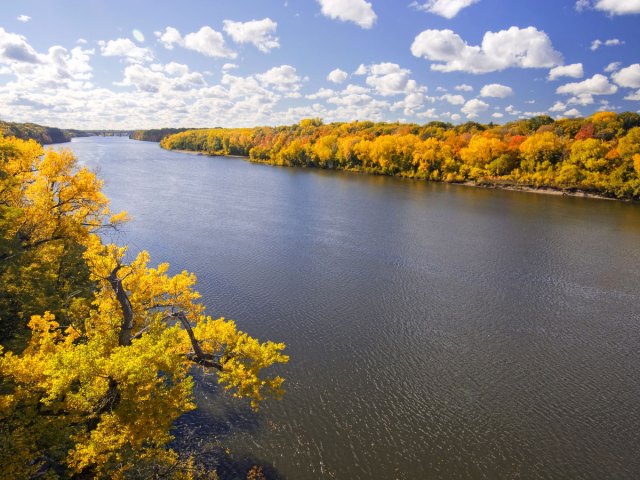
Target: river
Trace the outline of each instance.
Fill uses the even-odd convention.
[[[219,464],[223,478],[242,478],[248,464],[263,464],[270,479],[429,479],[640,478],[640,205],[621,202],[493,190],[338,172],[272,167],[224,157],[207,157],[164,151],[158,145],[124,138],[76,138],[70,145],[82,163],[98,171],[115,211],[126,209],[134,218],[114,240],[130,244],[132,252],[148,249],[154,262],[170,262],[174,271],[193,270],[209,314],[235,319],[251,335],[286,343],[291,360],[281,371],[287,380],[284,400],[265,404],[258,414],[220,393],[211,379],[198,375],[198,413],[186,416],[177,433],[193,432],[193,443],[217,437],[230,451],[230,459]]]

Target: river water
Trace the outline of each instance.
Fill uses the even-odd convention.
[[[231,453],[219,468],[224,478],[243,478],[249,464],[263,465],[270,479],[417,479],[640,478],[640,206],[621,202],[508,192],[337,172],[272,167],[224,157],[207,157],[164,151],[158,145],[121,138],[75,138],[70,145],[81,161],[99,172],[115,211],[126,209],[134,219],[115,240],[130,244],[133,252],[147,248],[155,262],[169,261],[174,271],[193,270],[210,315],[232,318],[253,336],[285,342],[291,359],[281,372],[287,379],[284,400],[265,404],[257,414],[218,391],[213,380],[199,375],[197,393],[200,409],[183,420],[177,435],[193,434],[194,445],[217,438]]]

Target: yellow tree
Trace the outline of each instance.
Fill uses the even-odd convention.
[[[2,149],[11,167],[2,176],[3,201],[11,197],[19,210],[27,210],[40,219],[38,226],[18,215],[2,233],[7,237],[27,224],[26,246],[44,246],[63,239],[77,245],[89,277],[83,303],[76,303],[59,316],[47,310],[29,320],[31,334],[24,350],[0,351],[0,469],[4,478],[19,479],[37,476],[48,478],[78,476],[89,478],[191,478],[195,473],[193,462],[182,459],[168,447],[173,422],[182,414],[194,408],[191,371],[194,366],[217,371],[219,381],[234,397],[247,398],[255,409],[265,397],[282,395],[282,377],[264,375],[265,368],[288,360],[282,343],[260,342],[238,329],[233,321],[206,317],[195,288],[195,275],[184,272],[170,277],[167,263],[151,269],[146,251],[126,263],[126,247],[105,244],[91,230],[102,224],[109,213],[107,200],[99,191],[99,183],[90,173],[77,170],[72,154],[49,153],[41,160],[31,156],[39,151],[31,144],[12,141],[12,149]],[[30,151],[31,167],[25,159],[21,151]]]

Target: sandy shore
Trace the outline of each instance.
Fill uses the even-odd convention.
[[[470,181],[456,184],[469,187],[471,187],[504,190],[538,194],[562,196],[567,196],[607,200],[630,201],[625,199],[619,199],[593,193],[577,190],[574,191],[558,189],[550,187],[541,187],[537,188],[524,185],[501,183],[478,183]]]

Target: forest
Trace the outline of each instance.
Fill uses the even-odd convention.
[[[516,186],[522,188],[546,188],[572,192],[576,191],[620,199],[640,199],[640,115],[632,112],[599,112],[587,118],[553,120],[545,115],[499,125],[470,122],[456,126],[442,122],[432,122],[425,125],[392,123],[377,123],[366,121],[324,124],[321,119],[306,119],[292,126],[222,129],[191,130],[166,137],[160,142],[164,149],[190,150],[213,155],[236,155],[248,157],[251,161],[276,165],[335,169],[446,182],[493,186]]]
[[[234,321],[207,316],[196,289],[196,276],[186,271],[171,276],[166,262],[153,266],[146,250],[134,255],[124,246],[105,242],[106,233],[118,230],[127,220],[126,212],[113,213],[102,190],[102,181],[86,168],[81,168],[70,150],[44,150],[38,142],[0,136],[0,351],[0,476],[4,479],[53,478],[177,478],[218,478],[198,461],[197,449],[178,451],[171,448],[173,424],[181,415],[196,408],[193,395],[194,371],[210,371],[228,394],[246,401],[255,410],[265,398],[278,398],[283,392],[283,378],[265,369],[288,361],[284,344],[258,340],[241,331]]]
[[[31,123],[20,123],[0,121],[0,133],[8,137],[14,137],[26,140],[33,139],[42,144],[48,144],[65,143],[71,141],[72,133],[58,128],[43,126]]]

